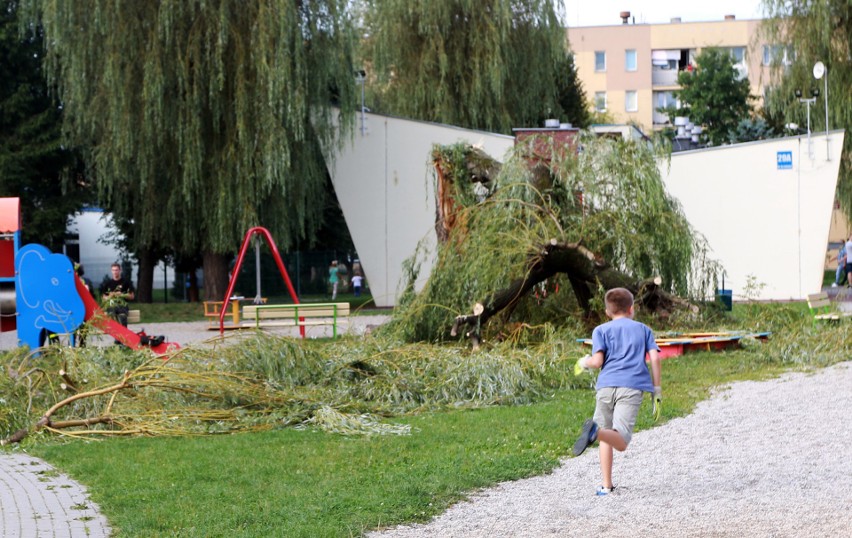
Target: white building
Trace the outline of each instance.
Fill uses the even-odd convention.
[[[751,282],[750,298],[765,300],[802,299],[821,288],[844,132],[840,130],[824,134],[805,135],[677,153],[658,165],[667,190],[681,202],[687,220],[708,240],[713,256],[725,269],[725,287],[733,290],[734,298],[742,297]],[[402,262],[412,255],[422,238],[433,249],[435,244],[435,182],[429,157],[433,144],[451,144],[462,140],[481,145],[486,153],[500,161],[514,142],[510,137],[367,113],[365,133],[357,131],[338,155],[331,169],[333,182],[368,281],[379,306],[393,306],[401,292]],[[418,283],[422,286],[431,267],[425,262]]]

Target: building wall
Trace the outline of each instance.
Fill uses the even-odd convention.
[[[636,122],[646,131],[654,128],[653,117],[654,111],[653,92],[677,90],[679,86],[674,82],[667,84],[652,84],[652,50],[695,49],[696,55],[705,47],[745,47],[747,71],[752,94],[758,97],[763,96],[763,86],[769,79],[768,67],[762,66],[763,44],[758,32],[760,20],[726,20],[707,22],[689,22],[658,24],[634,24],[569,28],[567,31],[579,75],[592,108],[595,92],[607,92],[607,111],[617,123]],[[638,91],[638,108],[634,113],[625,110],[625,96],[627,91]],[[637,70],[629,73],[625,68],[625,53],[627,49],[637,50]],[[606,72],[595,71],[595,51],[605,51],[607,59]]]
[[[396,304],[403,278],[402,263],[414,254],[420,241],[431,255],[425,257],[416,287],[420,288],[428,277],[436,244],[435,223],[436,211],[434,171],[429,159],[434,144],[446,145],[462,141],[480,145],[487,154],[500,160],[513,145],[513,137],[367,113],[364,133],[360,133],[360,117],[355,131],[339,151],[330,166],[332,180],[373,297],[377,306],[392,306]]]
[[[110,235],[116,233],[110,215],[99,209],[87,209],[76,214],[69,224],[67,231],[71,234],[79,234],[79,262],[84,266],[85,276],[92,280],[97,289],[104,277],[110,274],[110,266],[115,262],[122,263],[121,254],[113,245],[104,242]],[[171,266],[167,267],[161,262],[154,271],[153,289],[161,289],[172,286],[175,274]],[[136,286],[137,266],[133,265],[131,275],[125,275],[130,277]]]
[[[839,168],[838,153],[843,144],[844,131],[832,131],[829,135],[834,160],[826,160],[826,134],[812,135],[813,158],[809,157],[807,136],[803,135],[680,153],[672,155],[670,167],[665,162],[659,165],[668,192],[680,201],[687,219],[707,239],[712,250],[710,255],[721,262],[726,271],[725,284],[737,298],[743,295],[750,276],[764,288],[754,297],[765,300],[802,299],[821,288]],[[778,152],[792,152],[792,166],[788,169],[779,169]]]
[[[806,135],[679,153],[658,165],[668,192],[680,201],[687,219],[709,242],[712,257],[725,267],[725,286],[742,299],[750,278],[764,287],[753,298],[768,300],[801,299],[821,286],[840,160],[825,160],[825,135],[812,134],[813,159],[809,158]],[[377,306],[395,306],[403,276],[401,263],[413,254],[422,239],[434,254],[435,184],[429,157],[433,144],[449,144],[461,141],[478,144],[490,155],[501,160],[514,141],[510,137],[376,115],[368,113],[366,134],[355,133],[338,154],[331,169],[334,185]],[[843,145],[843,131],[830,132],[832,155]],[[792,153],[792,166],[788,169],[778,168],[778,152]],[[431,272],[432,257],[427,257],[419,275],[418,289]]]

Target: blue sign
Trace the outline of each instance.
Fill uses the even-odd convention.
[[[777,151],[777,169],[781,170],[793,168],[793,162],[792,151]]]

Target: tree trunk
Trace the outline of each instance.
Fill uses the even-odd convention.
[[[199,290],[198,279],[196,269],[192,269],[188,274],[189,283],[188,292],[187,296],[188,302],[199,302]]]
[[[695,308],[686,301],[665,292],[659,288],[662,281],[658,278],[639,281],[612,268],[597,255],[580,244],[560,244],[551,239],[551,243],[543,247],[536,255],[532,256],[523,277],[512,281],[508,286],[474,305],[472,315],[457,316],[450,333],[455,336],[461,327],[468,326],[473,327],[466,334],[477,348],[481,340],[481,330],[490,318],[503,311],[511,312],[520,300],[537,284],[558,273],[566,274],[579,303],[586,315],[590,315],[590,302],[598,283],[606,290],[618,287],[626,288],[634,294],[636,305],[663,315],[678,307]]]
[[[154,271],[157,260],[153,252],[149,248],[137,253],[139,262],[137,278],[136,293],[135,301],[149,304],[153,302],[153,292],[152,294],[153,285]]]
[[[205,252],[203,256],[204,296],[206,300],[210,300],[219,301],[223,299],[227,290],[228,280],[228,268],[227,257],[221,254],[209,252]]]

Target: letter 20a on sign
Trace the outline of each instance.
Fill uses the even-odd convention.
[[[792,151],[777,151],[777,169],[792,169],[793,163]]]

